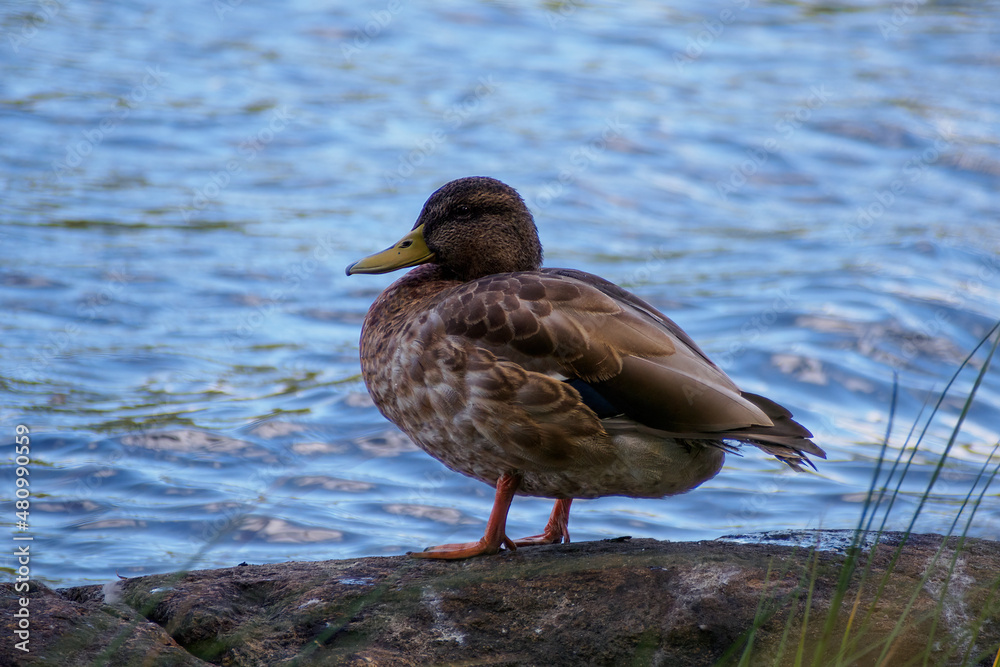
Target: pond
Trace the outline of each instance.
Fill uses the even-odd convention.
[[[1000,317],[1000,172],[997,2],[802,2],[384,2],[356,8],[325,3],[145,2],[8,4],[2,11],[0,226],[0,440],[5,446],[2,498],[15,498],[15,427],[30,428],[30,519],[20,531],[12,502],[3,521],[12,536],[32,535],[32,576],[59,586],[179,569],[395,554],[482,535],[493,489],[449,471],[413,445],[374,408],[359,377],[358,336],[368,306],[397,275],[345,277],[346,264],[389,244],[410,228],[428,194],[454,177],[489,174],[517,188],[534,212],[549,265],[584,269],[622,284],[673,317],[743,388],[787,405],[829,454],[815,472],[798,474],[754,449],[727,458],[723,473],[689,494],[661,500],[610,498],[575,502],[570,528],[574,541],[629,535],[694,541],[756,530],[855,527],[893,414],[888,459],[912,446],[946,384]],[[990,344],[975,353],[931,420],[886,525],[904,530],[921,504],[915,530],[961,533],[971,508],[958,512],[1000,437],[1000,376],[989,370],[962,418]],[[509,514],[510,535],[539,533],[552,504],[545,499],[519,498]],[[1000,498],[991,487],[971,522],[970,535],[1000,538]],[[962,426],[925,503],[921,501],[958,421]]]

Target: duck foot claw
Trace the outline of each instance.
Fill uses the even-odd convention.
[[[550,534],[546,532],[542,534],[520,538],[513,542],[519,547],[553,544],[566,543],[570,543],[570,538],[568,534]]]
[[[500,544],[490,544],[484,539],[475,542],[447,544],[429,547],[421,552],[410,552],[409,555],[414,558],[455,560],[469,558],[481,555],[491,555],[500,552]],[[503,544],[512,550],[517,549],[513,542],[504,536]]]
[[[542,534],[522,538],[515,541],[516,546],[527,546],[565,543],[570,543],[570,537],[568,529],[569,510],[573,499],[561,499],[556,501],[548,522]]]
[[[562,499],[556,500],[548,522],[542,534],[512,540],[505,535],[506,516],[511,502],[520,482],[520,475],[507,473],[498,478],[496,496],[484,536],[475,542],[447,544],[430,547],[421,552],[411,552],[407,554],[413,558],[457,560],[483,555],[492,555],[498,553],[503,546],[510,551],[516,551],[518,547],[551,544],[570,543],[568,527],[569,514],[572,499]]]
[[[476,542],[448,544],[430,547],[422,552],[410,552],[410,557],[428,559],[463,559],[483,555],[490,555],[498,553],[502,545],[514,552],[517,548],[516,543],[505,535],[506,518],[511,502],[520,483],[520,474],[505,473],[498,478],[494,505],[486,528],[485,535]]]

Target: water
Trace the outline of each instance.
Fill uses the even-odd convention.
[[[12,499],[14,425],[31,427],[32,575],[64,586],[182,568],[387,554],[481,536],[493,490],[449,471],[415,448],[376,412],[358,378],[357,339],[366,307],[395,276],[344,276],[344,265],[395,240],[410,227],[428,193],[454,177],[489,174],[518,187],[537,216],[548,265],[582,268],[627,286],[668,312],[744,387],[788,405],[830,455],[815,474],[796,474],[753,450],[728,459],[724,473],[691,494],[660,501],[609,498],[575,503],[570,528],[575,541],[624,535],[688,541],[764,529],[849,528],[855,525],[885,430],[896,372],[899,394],[892,457],[923,407],[1000,315],[1000,179],[997,3],[597,3],[386,3],[360,9],[305,2],[259,5],[217,3],[7,3],[0,21],[1,202],[0,215],[0,424],[6,466],[0,498]],[[999,435],[1000,377],[988,373],[917,529],[945,532]],[[933,423],[889,525],[905,529],[975,377],[965,372]],[[537,534],[551,509],[544,499],[517,499],[510,514],[510,535]],[[977,537],[1000,537],[1000,501],[993,489],[970,528]],[[5,502],[4,524],[17,535],[13,506]]]

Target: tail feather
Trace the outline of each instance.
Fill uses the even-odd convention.
[[[752,426],[725,432],[724,436],[754,445],[765,452],[774,456],[796,470],[801,471],[803,463],[815,469],[814,465],[807,455],[812,455],[825,460],[827,454],[811,440],[813,434],[803,426],[792,419],[792,414],[784,407],[762,396],[742,391],[741,396],[761,409],[772,420],[773,426]]]

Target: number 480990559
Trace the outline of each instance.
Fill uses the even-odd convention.
[[[28,477],[30,473],[28,466],[30,462],[30,429],[24,425],[16,425],[15,448],[16,477],[15,482],[16,487],[15,495],[17,499],[15,504],[19,530],[27,530],[30,503],[28,499],[30,495]]]

